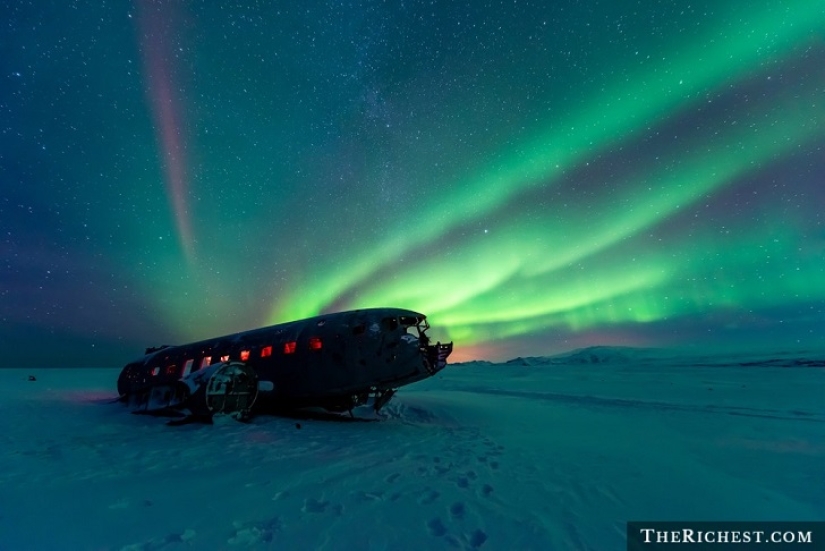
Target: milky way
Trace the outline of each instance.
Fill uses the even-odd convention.
[[[128,360],[147,345],[192,340],[341,309],[396,305],[428,314],[436,338],[455,341],[456,359],[541,355],[593,344],[712,347],[817,347],[825,345],[825,3],[810,1],[715,1],[629,4],[620,2],[312,2],[262,7],[200,2],[141,2],[80,8],[20,6],[9,8],[0,60],[2,277],[0,312],[9,364],[102,365]]]

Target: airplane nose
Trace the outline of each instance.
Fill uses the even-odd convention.
[[[438,342],[434,345],[428,345],[427,348],[428,369],[432,375],[446,367],[447,363],[447,358],[451,353],[453,348],[453,344],[452,342],[444,344]]]

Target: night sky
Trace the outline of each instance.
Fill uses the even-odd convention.
[[[825,347],[825,3],[820,0],[577,1],[553,0],[225,2],[201,1],[37,1],[4,3],[0,41],[0,337],[4,366],[119,366],[142,354],[144,346],[190,341],[337,310],[377,306],[406,307],[429,315],[434,339],[455,340],[454,360],[550,354],[588,345],[689,346],[700,349]]]

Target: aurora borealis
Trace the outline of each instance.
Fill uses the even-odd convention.
[[[103,2],[92,6],[34,2],[5,7],[0,98],[1,342],[9,365],[121,365],[152,344],[193,340],[341,309],[380,306],[407,307],[428,314],[436,338],[455,341],[454,360],[548,354],[586,345],[729,347],[812,347],[825,345],[825,3],[815,0],[660,2],[378,2],[225,3],[184,1]]]

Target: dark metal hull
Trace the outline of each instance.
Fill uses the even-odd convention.
[[[430,344],[426,331],[429,326],[424,315],[408,310],[389,308],[377,308],[336,313],[233,334],[179,346],[167,346],[148,350],[144,357],[125,366],[118,379],[118,392],[125,401],[148,410],[150,404],[161,406],[168,397],[166,408],[199,409],[191,403],[196,392],[185,381],[191,381],[197,373],[219,363],[239,363],[249,368],[257,379],[257,395],[251,408],[252,412],[286,412],[303,408],[321,408],[335,412],[347,411],[373,398],[379,409],[399,387],[430,377],[445,367],[447,358],[452,350],[452,344]]]

